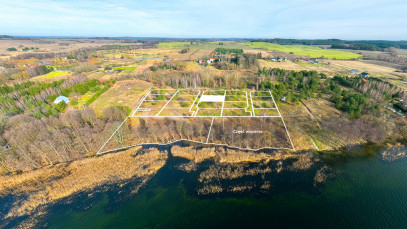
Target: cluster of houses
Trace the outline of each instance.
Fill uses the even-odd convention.
[[[284,62],[288,60],[287,58],[279,58],[281,57],[273,58],[275,57],[266,59],[266,61],[275,62]]]
[[[206,62],[206,63],[211,64],[217,60],[217,58],[213,57],[211,57],[205,61],[204,59],[199,59],[197,62],[197,63],[202,64]]]

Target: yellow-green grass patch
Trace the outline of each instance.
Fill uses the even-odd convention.
[[[38,79],[48,79],[61,76],[69,74],[69,72],[67,71],[60,71],[56,72],[52,72],[42,75],[35,77]]]
[[[130,66],[126,67],[117,67],[113,68],[113,71],[117,71],[121,70],[123,71],[127,70],[129,71],[133,71],[138,67],[136,66]]]
[[[93,108],[98,115],[102,114],[105,109],[114,106],[126,106],[132,109],[136,106],[142,96],[147,93],[148,90],[151,85],[151,83],[144,81],[136,79],[129,80],[117,81],[115,85],[109,89],[104,93],[89,106]]]

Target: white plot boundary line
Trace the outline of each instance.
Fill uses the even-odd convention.
[[[102,146],[96,154],[99,155],[117,151],[137,146],[150,145],[152,144],[155,145],[163,146],[176,143],[176,142],[185,141],[217,146],[225,146],[230,148],[235,149],[250,151],[256,151],[264,149],[272,149],[277,150],[282,149],[287,150],[291,150],[295,151],[295,148],[283,118],[274,99],[270,90],[267,92],[269,92],[278,112],[279,116],[255,116],[254,111],[252,116],[225,116],[228,117],[240,117],[238,118],[247,117],[254,117],[260,118],[264,117],[265,118],[269,117],[274,118],[280,117],[281,118],[291,144],[293,148],[279,147],[264,147],[256,149],[244,148],[232,146],[225,144],[208,143],[214,120],[216,118],[222,116],[196,116],[199,109],[199,101],[196,105],[198,109],[192,116],[133,116],[140,108],[140,107],[147,97],[151,92],[153,86],[151,86],[148,91],[141,99],[138,103],[136,107],[124,120],[116,129],[106,142]],[[133,145],[102,152],[101,151],[113,137],[116,133],[121,127],[130,117],[134,117],[138,118],[149,117],[161,118],[172,117],[170,118],[178,117],[189,118],[193,117],[204,118],[208,118],[212,117],[212,122],[208,134],[206,142],[202,142],[186,139],[182,139],[178,140],[168,143],[163,144],[157,143],[145,143]],[[173,99],[180,89],[178,89],[173,95],[166,105],[162,108],[160,112],[164,109],[167,104]],[[251,103],[252,101],[252,92],[250,92]],[[200,90],[197,96],[196,94],[196,98],[199,98]],[[229,90],[232,91],[240,91],[238,90]],[[203,90],[202,95],[206,92]],[[166,89],[169,90],[176,90],[174,89]],[[248,99],[246,95],[247,101],[248,103]],[[252,110],[253,108],[253,102],[252,104]],[[225,91],[223,90],[217,90],[220,91]],[[265,109],[270,109],[269,107]]]
[[[252,92],[250,92],[250,96],[252,109],[253,116],[256,116],[254,110],[253,102],[252,97]]]
[[[256,116],[256,111],[261,110],[277,110],[275,101],[271,100],[269,102],[274,104],[274,107],[266,108],[255,108],[253,103],[258,101],[253,101],[253,98],[259,97],[272,98],[272,96],[256,96],[251,94],[254,92],[249,92],[238,90],[205,90],[195,89],[193,90],[199,93],[195,95],[186,95],[189,96],[195,96],[194,101],[184,101],[192,104],[188,111],[193,113],[190,115],[160,115],[164,109],[177,110],[181,110],[185,108],[171,107],[167,106],[172,102],[181,102],[173,99],[178,95],[182,95],[183,91],[188,89],[156,89],[159,90],[170,90],[175,92],[169,100],[151,100],[152,102],[156,101],[166,101],[166,103],[157,114],[147,115],[134,115],[138,111],[151,111],[151,108],[140,108],[145,101],[151,101],[145,98],[142,103],[138,104],[141,105],[132,113],[132,117],[146,118],[157,117],[165,117],[163,118],[172,117],[170,118],[179,117],[209,117],[207,118],[216,117],[280,117],[273,115],[260,115]],[[223,97],[226,97],[228,91],[238,91],[242,92],[241,96],[245,95],[246,101],[222,101],[222,107],[216,108],[200,108],[199,105],[201,101],[197,101],[200,96],[204,96],[206,92],[212,94],[214,94],[210,92],[223,92]],[[243,110],[247,113],[250,115],[223,116],[223,111],[226,110],[231,110],[229,109]],[[248,106],[245,108],[225,108],[225,103],[233,103],[236,102],[245,102]],[[198,115],[199,111],[207,109],[219,110],[221,111],[220,115]],[[257,92],[268,93],[269,95],[270,91],[255,91]],[[151,89],[146,98],[151,95],[152,90]],[[251,111],[248,111],[251,103]],[[195,108],[196,106],[196,111],[191,111]],[[236,96],[234,95],[228,95],[231,96]],[[249,100],[249,95],[250,97],[250,103]]]
[[[192,111],[194,105],[197,99],[199,98],[201,92],[200,89],[194,100],[190,108],[189,112],[193,112],[192,113],[191,117],[192,115],[193,117],[196,111]]]
[[[287,128],[284,120],[282,116],[281,115],[280,110],[279,110],[277,105],[272,94],[270,90],[269,91],[269,92],[276,107],[279,115],[280,116],[286,131],[291,144],[293,148],[292,148],[295,152],[295,148],[291,138],[289,132]]]
[[[206,144],[208,144],[209,139],[213,124],[215,117],[213,117],[212,120],[210,128],[208,132],[207,141],[206,139]]]
[[[223,115],[223,113],[225,102],[225,100],[223,100],[222,105],[220,117],[224,116]],[[224,99],[227,92],[225,89],[224,97]]]
[[[245,94],[246,92],[246,100],[247,106],[248,107],[244,108],[246,112],[250,113],[250,117],[251,116],[255,115],[251,112],[253,111],[248,111],[248,110],[250,106],[248,99],[248,95],[246,91]]]
[[[159,115],[171,101],[176,95],[179,91],[179,88],[168,101],[156,115],[156,117],[159,116]]]
[[[149,90],[141,99],[136,107],[133,112],[130,113],[131,114],[127,116],[121,124],[120,124],[109,138],[102,146],[98,151],[96,154],[97,155],[99,155],[101,150],[102,150],[113,137],[116,133],[127,120],[128,118],[132,116],[133,113],[135,113],[140,106],[144,100],[149,94],[153,86],[151,86]]]

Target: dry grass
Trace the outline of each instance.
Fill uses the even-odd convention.
[[[196,61],[202,58],[209,58],[213,52],[215,50],[211,49],[196,49],[198,50],[193,49],[191,50],[184,54],[178,54],[173,57],[174,60],[183,60],[183,61],[187,60]]]
[[[283,116],[290,134],[292,140],[296,150],[316,149],[314,143],[318,146],[319,150],[328,150],[332,149],[330,146],[326,145],[322,142],[320,142],[313,138],[314,131],[320,128],[320,122],[323,120],[328,120],[334,118],[340,118],[342,113],[335,108],[332,103],[326,100],[327,98],[323,99],[308,101],[303,101],[306,107],[302,104],[288,104],[284,103],[279,105],[280,110]],[[310,110],[309,112],[307,108]]]
[[[151,85],[151,83],[144,81],[136,79],[128,80],[119,81],[112,87],[104,93],[89,106],[94,109],[96,113],[100,115],[103,111],[106,108],[119,105],[123,106],[127,106],[131,109],[133,109],[141,97],[141,96],[145,94]]]
[[[336,69],[336,71],[344,71],[348,72],[352,69],[357,69],[361,72],[365,71],[369,72],[371,76],[379,78],[383,78],[389,81],[402,88],[407,89],[407,85],[403,84],[404,81],[407,81],[407,73],[396,72],[395,68],[388,66],[370,63],[366,61],[356,61],[336,60],[331,60],[331,67]]]
[[[304,64],[302,65],[288,60],[283,62],[273,62],[262,60],[259,61],[261,68],[265,67],[268,68],[278,68],[288,70],[300,71],[303,70],[310,71],[314,70],[319,72],[320,73],[324,73],[329,76],[333,76],[335,74],[336,70],[331,68],[329,65],[325,64],[318,65],[310,64]]]
[[[171,153],[173,156],[186,158],[197,163],[199,163],[207,159],[212,158],[221,163],[233,163],[250,162],[254,162],[274,160],[279,160],[287,158],[293,156],[288,152],[280,151],[274,154],[270,154],[262,153],[251,151],[244,151],[224,148],[222,147],[217,148],[213,147],[205,147],[197,150],[195,147],[191,146],[187,147],[173,146],[171,149]]]
[[[109,154],[99,157],[89,158],[73,162],[68,165],[60,165],[49,168],[42,169],[17,175],[4,176],[0,177],[0,194],[11,193],[15,195],[23,194],[28,194],[29,197],[15,204],[6,217],[20,216],[32,213],[36,209],[41,206],[85,190],[90,190],[106,184],[124,182],[132,178],[137,177],[144,178],[144,183],[160,169],[166,163],[167,155],[154,148],[145,151],[139,147],[122,152],[113,154]],[[136,156],[136,152],[141,153]]]

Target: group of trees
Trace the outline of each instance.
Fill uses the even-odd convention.
[[[0,115],[0,141],[1,145],[9,144],[12,148],[6,151],[0,152],[0,164],[10,172],[28,170],[50,165],[61,162],[71,161],[85,156],[94,154],[115,129],[122,121],[127,114],[126,111],[114,107],[106,109],[102,118],[98,118],[91,108],[69,111],[58,116],[43,117],[40,119],[24,114],[18,115],[7,119],[5,116]]]
[[[241,49],[234,49],[220,48],[216,48],[214,52],[216,56],[217,55],[232,54],[242,54],[243,52],[243,50]]]
[[[288,101],[292,102],[296,102],[300,99],[307,97],[314,98],[316,93],[319,91],[321,84],[321,78],[324,79],[327,77],[323,74],[319,74],[315,71],[291,71],[280,69],[269,69],[263,68],[263,70],[259,70],[260,80],[259,89],[271,89],[276,100],[280,100],[284,95]],[[277,81],[277,83],[273,83],[273,81]]]
[[[375,100],[379,102],[392,99],[390,98],[398,97],[402,90],[394,85],[386,81],[382,80],[378,78],[370,77],[367,82],[363,81],[361,77],[335,76],[333,80],[343,86],[350,88]]]
[[[177,70],[181,70],[185,69],[185,65],[183,64],[179,64],[172,62],[166,62],[162,63],[155,63],[152,67],[151,65],[150,70],[154,72],[158,70],[164,70],[168,69]]]
[[[258,60],[261,56],[260,57],[256,54],[246,53],[241,53],[243,54],[238,54],[231,56],[222,56],[216,60],[213,66],[218,69],[223,70],[247,69],[256,68],[256,70],[259,66]]]
[[[35,64],[37,65],[21,67],[22,66],[14,66],[10,68],[6,68],[1,74],[2,75],[6,78],[15,80],[18,79],[28,79],[37,76],[49,73],[50,72],[54,71],[54,68],[50,66]]]
[[[92,88],[100,84],[97,80],[88,81],[88,78],[84,75],[78,75],[66,80],[61,80],[50,83],[42,83],[29,81],[11,86],[7,85],[0,87],[0,113],[7,114],[19,114],[21,113],[32,114],[37,117],[55,115],[65,108],[63,105],[59,106],[52,103],[58,95],[62,94],[66,96],[77,95],[83,95]]]

